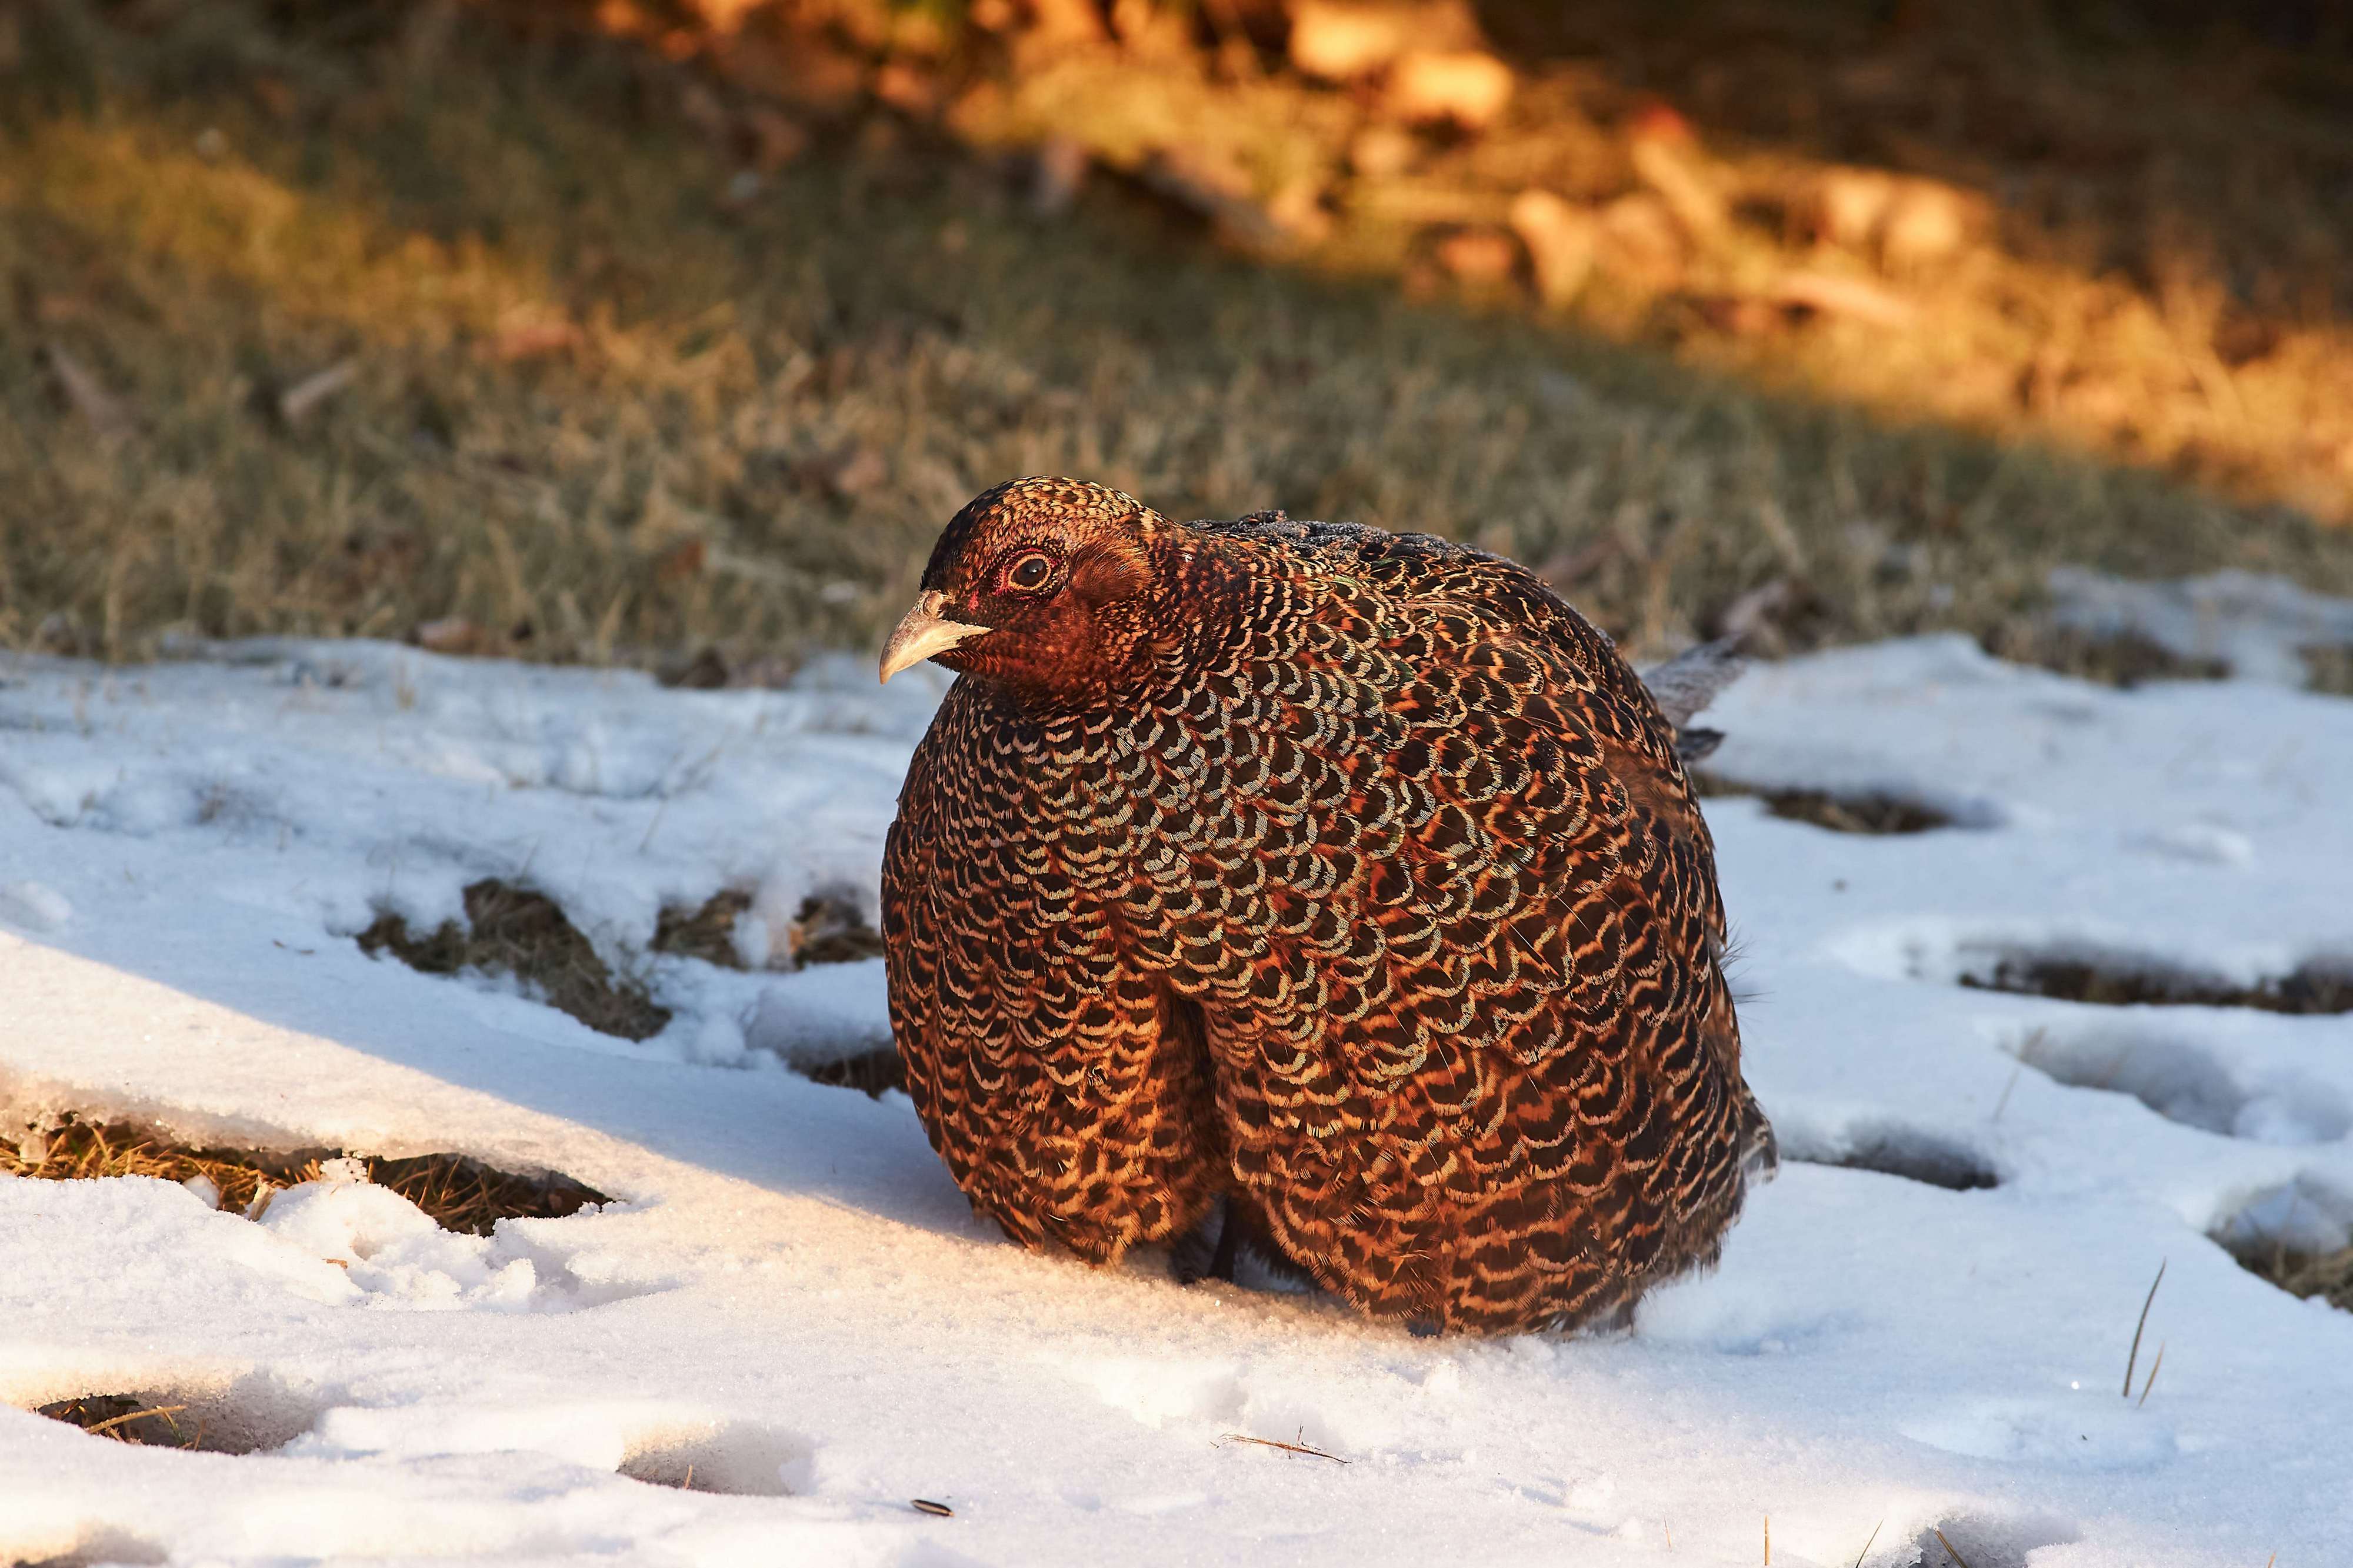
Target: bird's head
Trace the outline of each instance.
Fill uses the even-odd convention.
[[[1067,700],[1100,693],[1108,698],[1151,655],[1149,612],[1156,579],[1155,547],[1167,526],[1155,513],[1121,491],[1088,482],[1059,478],[1027,478],[993,488],[965,505],[944,529],[921,579],[922,595],[886,643],[879,666],[882,681],[925,658],[1023,695]]]

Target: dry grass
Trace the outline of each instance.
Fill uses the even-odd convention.
[[[1982,638],[1987,651],[2002,659],[2035,665],[2079,679],[2128,689],[2155,680],[2218,680],[2229,678],[2232,669],[2225,659],[2183,656],[2141,633],[2127,631],[2100,635],[2034,619],[2022,619],[2002,626]],[[2321,687],[2320,673],[2316,668],[2313,686]]]
[[[2307,670],[2307,685],[2311,690],[2341,696],[2353,696],[2353,646],[2338,644],[2320,644],[2307,647],[2300,650]]]
[[[1747,784],[1697,769],[1691,774],[1694,792],[1703,798],[1753,797],[1761,799],[1770,815],[1844,833],[1875,836],[1914,834],[1953,826],[1951,816],[1924,803],[1878,793],[1843,794],[1813,788],[1767,788]]]
[[[670,906],[660,910],[651,948],[656,952],[697,958],[720,967],[741,968],[744,965],[733,937],[738,921],[752,907],[753,895],[742,889],[723,889],[698,907]]]
[[[2292,1294],[2306,1299],[2318,1297],[2339,1310],[2353,1310],[2353,1247],[2320,1254],[2272,1247],[2243,1250],[2236,1254],[2243,1267]]]
[[[652,1001],[641,982],[631,976],[617,976],[554,900],[538,892],[490,879],[470,884],[463,893],[468,922],[448,921],[420,938],[397,915],[385,911],[356,938],[361,948],[372,955],[387,951],[411,967],[430,974],[453,974],[465,971],[514,975],[534,988],[545,1002],[596,1030],[630,1039],[649,1039],[668,1025],[671,1013]]]
[[[687,679],[768,679],[808,648],[874,638],[898,614],[939,522],[971,492],[1010,473],[1072,470],[1119,484],[1180,515],[1273,505],[1461,536],[1536,563],[1611,631],[1648,652],[1713,632],[1743,596],[1774,584],[1787,612],[1751,627],[1768,650],[1940,626],[2019,636],[2058,561],[2155,576],[2238,565],[2353,589],[2353,536],[2085,456],[1896,424],[1815,400],[1873,398],[1807,365],[1896,366],[1921,386],[1949,381],[1837,319],[1740,337],[1678,363],[1603,336],[1654,341],[1647,304],[1615,326],[1606,289],[1575,318],[1532,331],[1516,299],[1401,298],[1427,224],[1387,253],[1344,224],[1317,270],[1226,257],[1155,199],[1100,181],[1060,219],[1031,213],[1027,165],[991,161],[895,110],[808,118],[814,150],[748,184],[741,140],[695,129],[710,79],[654,51],[504,22],[494,6],[100,6],[57,0],[12,23],[17,78],[0,159],[0,642],[138,658],[172,632],[406,635],[453,649],[666,666]],[[1427,139],[1428,179],[1469,191],[1545,147],[1607,146],[1615,135],[1536,61],[1513,125],[1478,142]],[[1320,124],[1349,101],[1264,71],[1252,97],[1200,74],[1209,109]],[[2016,339],[2091,341],[2032,315]]]
[[[265,1187],[284,1187],[319,1178],[322,1162],[341,1157],[332,1149],[281,1152],[195,1147],[127,1122],[92,1122],[68,1115],[56,1129],[17,1144],[0,1141],[0,1173],[42,1180],[81,1180],[138,1175],[181,1183],[201,1176],[213,1184],[224,1210],[243,1213]],[[503,1217],[560,1217],[608,1199],[584,1184],[560,1174],[525,1176],[497,1170],[470,1156],[447,1153],[365,1161],[371,1180],[403,1194],[446,1229],[487,1236]]]
[[[2000,958],[1989,972],[1962,973],[1960,985],[2105,1005],[2191,1005],[2241,1007],[2294,1016],[2353,1014],[2353,973],[2342,965],[2310,962],[2284,975],[2270,976],[2251,986],[2186,973],[2087,960],[2015,954]]]
[[[816,1083],[854,1089],[877,1100],[889,1091],[905,1089],[904,1068],[895,1047],[885,1047],[858,1055],[841,1058],[832,1061],[796,1066],[795,1070]]]
[[[122,1394],[99,1394],[60,1401],[36,1407],[34,1413],[122,1443],[199,1450],[205,1448],[203,1426],[192,1419],[186,1419],[187,1405],[152,1405],[136,1396]]]
[[[786,930],[783,952],[771,955],[767,967],[797,969],[818,964],[856,962],[881,956],[882,942],[853,898],[820,893],[805,898]],[[670,906],[660,911],[652,947],[655,952],[691,957],[723,967],[743,969],[746,963],[733,938],[738,921],[753,906],[752,893],[730,888],[713,895],[700,907]]]

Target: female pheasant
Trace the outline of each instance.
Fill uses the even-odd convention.
[[[1258,516],[1177,525],[1115,489],[1063,479],[1025,479],[984,492],[950,521],[881,664],[883,679],[927,657],[961,672],[913,759],[884,857],[882,913],[892,1023],[912,1096],[934,1146],[976,1206],[1019,1241],[1109,1262],[1132,1245],[1185,1237],[1219,1200],[1320,1283],[1366,1310],[1438,1330],[1519,1331],[1623,1313],[1647,1287],[1714,1258],[1772,1135],[1742,1079],[1711,842],[1677,759],[1675,729],[1606,638],[1522,567],[1436,538]]]

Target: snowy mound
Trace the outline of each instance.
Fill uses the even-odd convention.
[[[1748,1074],[1782,1136],[1783,1174],[1755,1194],[1717,1273],[1654,1295],[1630,1334],[1490,1342],[1415,1340],[1308,1296],[1171,1283],[1155,1256],[1105,1273],[1018,1252],[973,1222],[901,1095],[874,1100],[793,1072],[888,1040],[879,963],[785,964],[802,900],[822,891],[871,914],[881,833],[940,682],[873,689],[862,662],[821,667],[784,692],[669,692],[637,676],[463,662],[372,644],[246,644],[133,671],[39,659],[0,667],[0,1131],[71,1110],[222,1145],[398,1156],[443,1150],[590,1184],[610,1205],[459,1236],[343,1165],[243,1216],[163,1180],[0,1181],[0,1562],[534,1561],[902,1563],[1757,1563],[1768,1522],[1775,1563],[2042,1567],[2332,1562],[2353,1534],[2353,1315],[2285,1295],[2224,1249],[2330,1251],[2353,1234],[2353,704],[2256,679],[2113,691],[1997,662],[1958,639],[1917,639],[1759,668],[1715,702],[1712,821],[1739,946]],[[510,977],[423,973],[357,940],[389,918],[414,933],[467,921],[467,889],[488,879],[544,897],[664,1021],[638,1041],[598,1032]],[[205,1424],[192,1451],[114,1442],[30,1413],[57,1401],[131,1393]],[[664,913],[739,892],[725,962],[656,949]],[[2137,1313],[2162,1261],[2131,1398],[2118,1394]]]

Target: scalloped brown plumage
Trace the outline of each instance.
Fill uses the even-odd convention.
[[[1675,754],[1675,730],[1607,639],[1520,566],[1431,537],[1256,517],[1176,525],[1116,490],[1067,479],[1023,479],[984,493],[950,521],[884,661],[884,675],[928,655],[962,672],[914,757],[885,853],[882,911],[892,1021],[910,1089],[934,1144],[977,1209],[1029,1247],[1060,1246],[1098,1263],[1193,1230],[1220,1197],[1314,1279],[1366,1310],[1439,1329],[1514,1331],[1621,1314],[1649,1285],[1713,1259],[1772,1136],[1742,1077],[1711,842]]]

